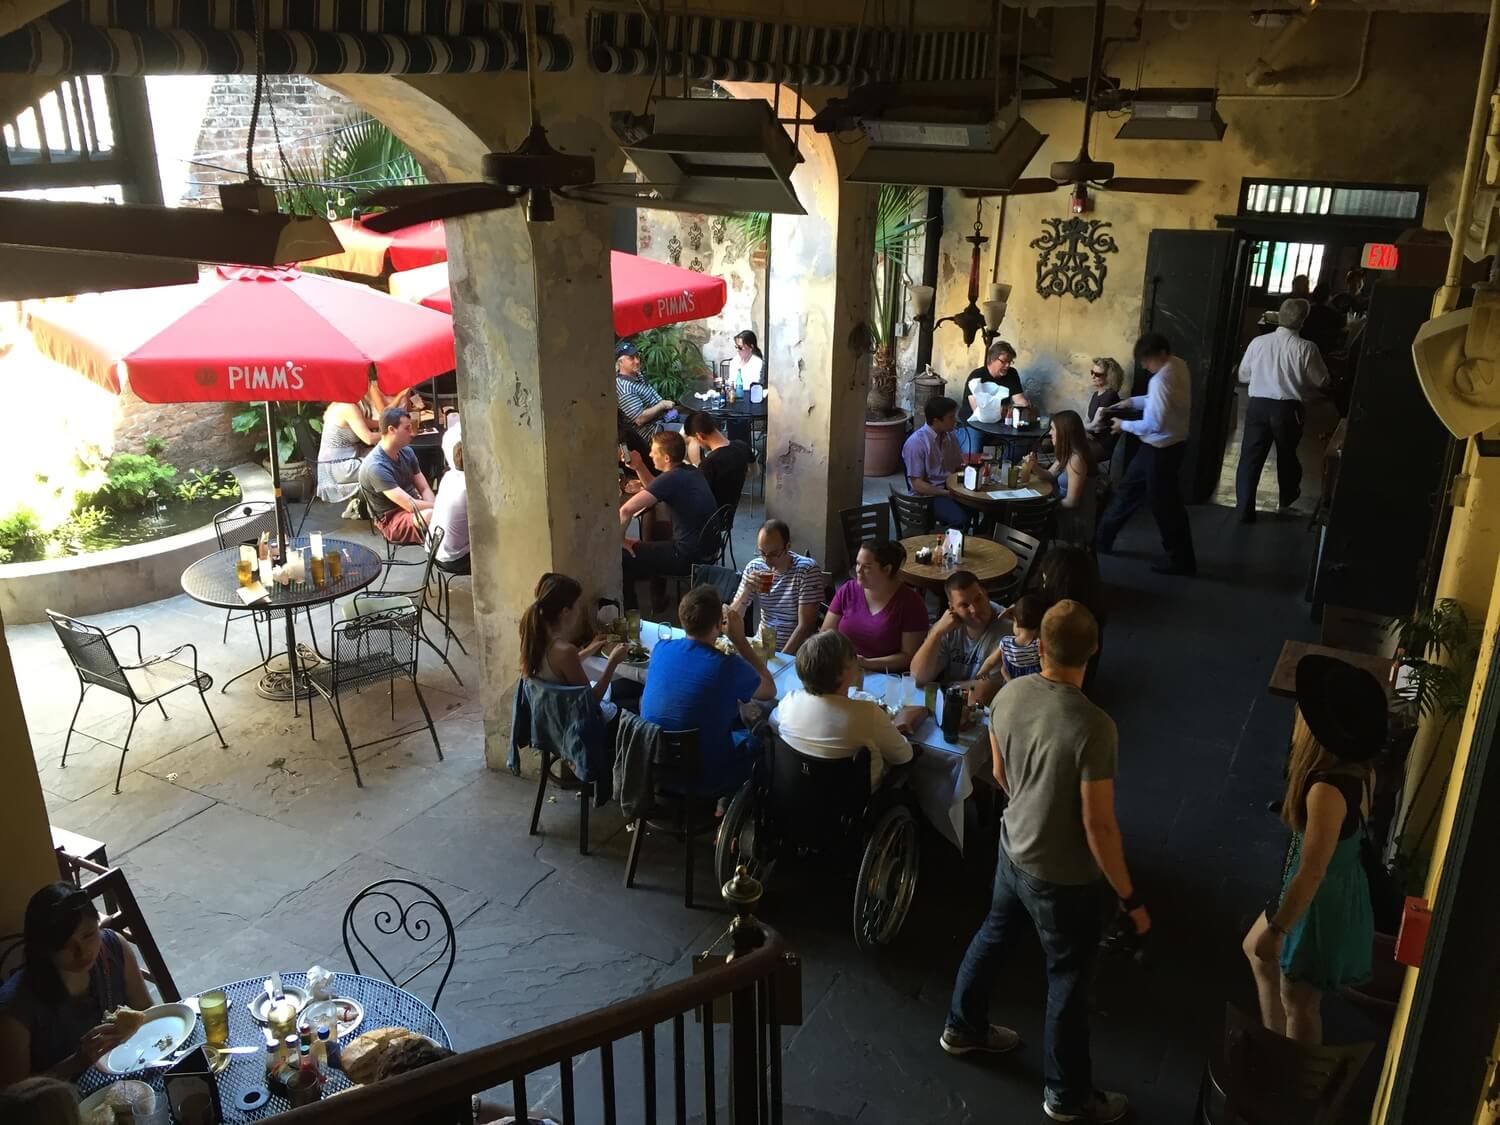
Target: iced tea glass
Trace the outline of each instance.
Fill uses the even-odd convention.
[[[325,562],[324,558],[317,556],[313,556],[310,561],[312,580],[316,586],[323,586],[325,579]]]
[[[203,1023],[206,1042],[210,1047],[222,1047],[228,1044],[228,1003],[226,993],[221,989],[213,989],[199,995],[198,1004]]]
[[[341,580],[343,559],[341,551],[336,551],[326,557],[325,561],[328,569],[328,574],[332,582],[337,582]]]
[[[252,561],[243,557],[237,560],[236,567],[238,582],[241,587],[248,587],[253,583],[255,575],[255,567]]]

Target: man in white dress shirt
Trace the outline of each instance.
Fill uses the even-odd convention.
[[[1143,416],[1138,420],[1111,419],[1113,433],[1134,433],[1142,442],[1099,523],[1097,548],[1108,553],[1124,523],[1148,498],[1168,557],[1152,568],[1160,574],[1195,575],[1196,561],[1180,480],[1191,416],[1191,375],[1185,362],[1172,354],[1169,340],[1159,333],[1147,333],[1137,341],[1134,351],[1136,362],[1151,374],[1147,395],[1126,398],[1109,408],[1113,413],[1139,409]]]
[[[1254,522],[1257,486],[1272,444],[1276,448],[1280,511],[1289,510],[1299,497],[1302,472],[1298,454],[1305,416],[1304,404],[1311,390],[1327,386],[1329,375],[1317,345],[1299,334],[1311,308],[1307,300],[1295,297],[1281,302],[1276,331],[1250,340],[1239,367],[1239,381],[1250,386],[1244,433],[1236,479],[1237,505],[1240,522]]]

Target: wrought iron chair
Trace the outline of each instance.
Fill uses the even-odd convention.
[[[140,713],[154,703],[165,719],[169,718],[161,701],[173,692],[189,687],[196,689],[222,748],[227,748],[205,697],[212,684],[212,678],[199,670],[196,645],[188,643],[149,658],[142,655],[140,628],[128,624],[108,631],[48,609],[47,614],[79,678],[80,696],[69,726],[60,765],[65,768],[67,756],[87,689],[97,686],[128,699],[133,713],[123,745],[85,732],[80,732],[98,742],[121,750],[114,792],[119,793],[125,757]],[[110,638],[127,630],[135,636],[135,663],[122,664],[111,645]],[[176,659],[187,650],[191,652],[191,665]]]
[[[918,535],[933,533],[936,527],[936,521],[933,498],[900,492],[890,486],[889,506],[896,537],[902,539]]]
[[[415,881],[397,878],[378,881],[367,886],[353,898],[344,913],[342,924],[343,946],[355,973],[362,973],[355,949],[356,945],[368,957],[386,980],[403,989],[427,971],[446,962],[431,1002],[432,1010],[437,1010],[441,995],[455,964],[457,951],[455,927],[447,908],[433,892]],[[358,924],[361,905],[370,905],[369,919],[377,934],[391,937],[402,935],[421,947],[415,955],[402,957],[397,967],[419,961],[417,968],[398,979],[361,935]]]
[[[444,573],[435,564],[445,534],[443,528],[433,528],[427,533],[425,558],[418,560],[388,560],[380,589],[376,591],[361,591],[355,594],[350,604],[355,615],[391,608],[394,599],[406,599],[418,612],[418,635],[447,666],[461,687],[463,682],[448,656],[449,643],[456,640],[461,651],[467,651],[451,628],[445,613],[446,603],[443,593],[444,587],[439,580],[436,608],[431,602],[435,575]],[[421,584],[409,588],[391,589],[385,584],[397,567],[422,567]],[[425,622],[428,615],[437,619],[444,629],[444,642],[441,649],[427,632]]]
[[[540,820],[549,783],[564,791],[574,790],[579,806],[579,854],[589,854],[589,827],[590,807],[595,797],[595,780],[586,781],[576,773],[569,779],[572,761],[588,761],[587,735],[584,724],[573,725],[568,731],[569,745],[558,745],[548,738],[542,724],[533,723],[529,732],[529,742],[538,753],[540,759],[537,788],[528,833],[533,836],[540,834]],[[553,702],[567,699],[584,708],[598,723],[596,730],[602,734],[606,728],[598,704],[592,697],[593,687],[583,685],[558,684],[527,677],[518,682],[517,691],[526,693],[534,714],[538,705],[549,696]],[[526,745],[517,733],[516,746]],[[607,787],[611,781],[607,778],[599,780]]]
[[[687,564],[687,569],[679,573],[660,575],[661,581],[673,583],[675,595],[680,598],[684,584],[693,582],[692,575],[700,565],[722,566],[727,547],[734,511],[728,504],[718,508],[704,525],[699,537],[700,545],[698,556]]]
[[[342,696],[378,682],[390,684],[391,718],[395,718],[394,688],[396,679],[403,677],[410,681],[440,761],[444,758],[435,727],[416,677],[420,622],[419,609],[409,605],[363,615],[336,623],[331,640],[331,661],[308,670],[308,683],[329,704],[343,737],[358,788],[363,786],[355,751],[407,736],[424,728],[416,725],[354,746],[342,709]],[[308,713],[311,736],[316,739],[313,715],[314,707],[310,701]]]
[[[852,567],[861,544],[872,541],[888,541],[891,536],[890,505],[870,504],[841,510],[839,515],[846,549],[846,560]]]
[[[1015,530],[1026,532],[1044,542],[1051,538],[1053,522],[1058,501],[1055,495],[1039,499],[1011,502],[1006,509],[1006,523]]]
[[[242,501],[216,513],[213,521],[219,550],[225,550],[247,544],[256,544],[263,532],[269,532],[273,538],[279,535],[274,501]],[[231,621],[250,619],[254,621],[258,648],[263,662],[272,650],[272,614],[262,609],[253,608],[245,612],[226,611],[223,640],[227,642],[227,633]],[[316,633],[313,627],[311,607],[304,607],[310,635],[316,644]],[[266,639],[262,642],[260,628],[263,621],[266,628]]]

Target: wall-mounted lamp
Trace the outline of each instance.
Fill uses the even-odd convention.
[[[930,316],[935,296],[935,290],[934,286],[912,284],[908,282],[908,297],[912,313],[913,319],[920,320]]]

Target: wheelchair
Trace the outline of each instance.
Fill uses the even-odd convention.
[[[870,788],[870,750],[861,748],[852,759],[828,759],[802,754],[772,734],[768,751],[758,760],[752,778],[736,793],[723,818],[716,846],[716,870],[721,884],[729,881],[741,864],[765,886],[780,861],[816,855],[858,866],[853,903],[853,926],[856,944],[865,952],[894,941],[904,923],[915,893],[920,863],[920,842],[914,802],[906,783],[907,766],[889,768],[873,795]]]

